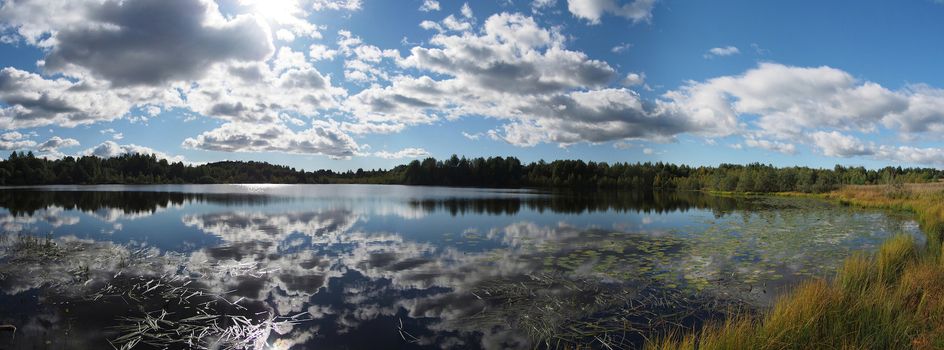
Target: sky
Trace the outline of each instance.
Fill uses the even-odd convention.
[[[693,165],[760,162],[783,166],[944,166],[944,44],[944,2],[931,0],[873,1],[497,0],[493,1],[407,0],[0,0],[0,151],[24,150],[50,158],[87,155],[107,157],[128,153],[153,153],[162,158],[194,164],[224,160],[259,160],[305,169],[385,168],[430,156],[514,156],[525,161],[569,159],[615,162],[659,161]]]

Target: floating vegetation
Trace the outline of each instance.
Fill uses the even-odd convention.
[[[406,205],[402,199],[384,201],[381,220],[362,201],[298,199],[305,207],[291,203],[243,205],[185,201],[170,209],[132,218],[79,212],[83,225],[63,228],[38,217],[18,217],[23,233],[0,235],[0,325],[16,325],[17,348],[148,348],[242,349],[301,346],[307,348],[425,346],[515,348],[637,348],[648,340],[736,316],[752,317],[773,303],[783,289],[808,276],[826,276],[851,249],[874,249],[877,242],[898,231],[915,230],[893,216],[826,204],[822,201],[755,197],[724,200],[737,204],[705,210],[683,205],[681,198],[669,207],[694,210],[662,214],[663,210],[578,209],[565,216],[524,204],[519,217],[491,216],[472,210],[459,220],[438,220],[435,215],[394,217]],[[878,277],[850,274],[846,284],[852,288]],[[890,275],[902,269],[900,260],[884,259]],[[81,230],[97,224],[116,231]],[[862,265],[843,268],[866,271]],[[13,330],[0,327],[3,336]],[[900,248],[886,255],[897,256]]]
[[[535,249],[543,254],[541,260],[545,271],[589,272],[618,280],[649,278],[668,288],[684,288],[696,291],[712,290],[716,293],[751,295],[772,303],[774,295],[769,294],[764,282],[774,281],[783,284],[803,278],[829,276],[835,272],[837,262],[857,249],[874,249],[874,244],[895,233],[906,232],[912,236],[921,235],[919,231],[905,224],[906,220],[875,212],[863,212],[853,208],[839,207],[817,200],[782,198],[755,198],[754,202],[761,210],[707,219],[700,224],[670,231],[633,233],[596,230],[583,230],[569,239],[540,243]]]
[[[707,320],[722,317],[733,312],[751,312],[751,303],[735,298],[721,298],[705,294],[694,295],[675,288],[664,288],[650,281],[620,282],[603,282],[594,278],[575,278],[560,274],[532,274],[523,279],[513,280],[502,279],[483,282],[470,292],[482,303],[482,310],[474,315],[457,321],[473,328],[484,329],[506,324],[526,333],[533,344],[541,344],[548,348],[601,347],[611,349],[637,348],[647,337],[678,328],[690,328]]]
[[[135,316],[125,316],[118,318],[119,324],[110,329],[119,334],[108,341],[117,349],[131,349],[140,344],[145,344],[156,348],[183,347],[194,349],[221,349],[226,350],[266,348],[270,333],[286,334],[298,323],[309,320],[308,313],[302,313],[289,317],[275,317],[271,311],[249,303],[242,305],[243,297],[231,302],[226,296],[208,292],[204,289],[193,287],[193,280],[185,277],[164,275],[157,278],[134,277],[112,281],[99,291],[88,296],[88,301],[101,302],[115,297],[137,305],[141,315]],[[154,305],[153,311],[147,308]]]
[[[61,258],[63,255],[63,250],[54,240],[51,233],[47,233],[44,237],[20,233],[15,236],[11,249],[12,254],[6,255],[11,261],[36,260],[40,261]]]

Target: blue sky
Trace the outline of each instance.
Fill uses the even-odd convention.
[[[527,161],[565,158],[604,161],[661,161],[699,165],[758,162],[786,165],[944,166],[944,77],[940,63],[944,61],[944,5],[930,0],[834,2],[806,1],[540,0],[534,1],[212,0],[4,0],[0,5],[0,151],[29,150],[50,157],[91,154],[109,156],[131,152],[153,152],[170,159],[198,163],[228,159],[261,160],[307,169],[385,168],[423,157],[513,155]]]

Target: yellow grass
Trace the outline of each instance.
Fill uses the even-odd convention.
[[[897,235],[889,239],[873,254],[856,253],[848,258],[831,281],[816,279],[802,283],[775,303],[765,314],[754,318],[737,317],[689,334],[674,334],[651,342],[645,347],[652,349],[944,349],[944,261],[941,257],[941,238],[944,231],[944,182],[896,186],[849,186],[822,196],[850,205],[912,211],[928,237],[926,249],[920,249],[911,236]]]

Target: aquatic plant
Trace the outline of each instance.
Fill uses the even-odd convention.
[[[881,186],[851,186],[825,196],[852,205],[909,210],[916,213],[922,228],[929,235],[924,250],[909,236],[897,235],[889,239],[872,255],[857,253],[848,258],[832,280],[816,279],[805,282],[783,297],[768,311],[757,317],[740,317],[684,334],[676,333],[648,342],[646,347],[652,349],[889,349],[895,348],[932,349],[944,348],[944,265],[941,258],[941,235],[944,231],[944,207],[940,201],[944,195],[944,185],[938,184],[903,185],[893,191]]]
[[[296,324],[310,319],[307,312],[288,317],[275,317],[271,309],[242,305],[243,298],[232,301],[225,295],[210,292],[206,289],[195,286],[194,280],[183,276],[164,275],[157,277],[142,277],[118,278],[108,283],[100,290],[87,296],[87,300],[96,302],[116,298],[133,301],[138,307],[138,315],[118,317],[118,324],[110,329],[118,335],[108,341],[117,349],[132,349],[141,343],[157,348],[182,347],[193,349],[251,350],[268,348],[267,341],[272,333],[285,334]]]

